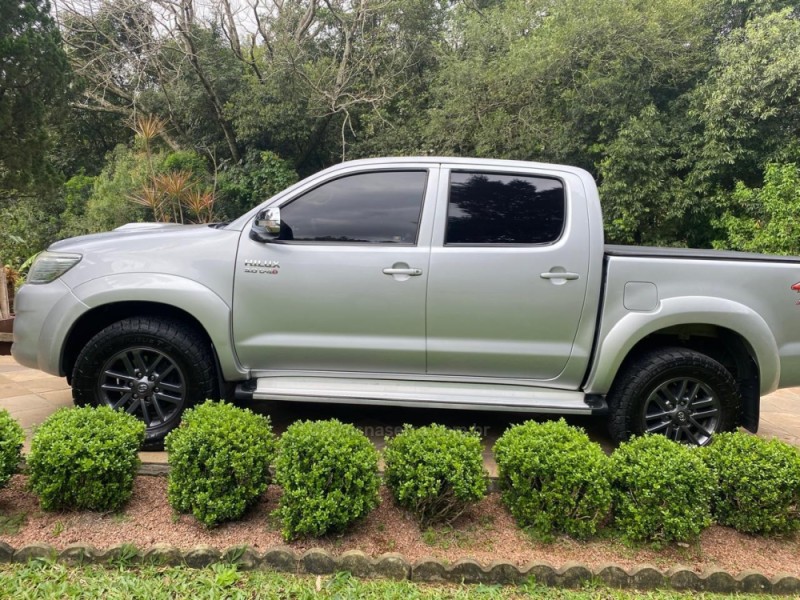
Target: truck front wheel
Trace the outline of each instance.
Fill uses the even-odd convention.
[[[706,445],[715,433],[732,430],[736,425],[740,414],[741,396],[734,378],[721,364],[704,354],[685,348],[665,348],[649,352],[631,363],[619,374],[607,397],[609,408],[609,431],[616,442],[624,441],[635,435],[650,433],[664,435],[676,441],[696,445]]]
[[[103,329],[88,342],[77,357],[72,376],[73,398],[75,405],[107,405],[134,415],[146,424],[145,448],[159,448],[166,434],[179,424],[183,411],[191,405],[214,396],[215,382],[212,359],[207,341],[195,331],[176,321],[152,317],[134,317],[117,322]]]

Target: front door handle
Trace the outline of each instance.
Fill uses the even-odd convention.
[[[388,275],[399,275],[418,276],[422,275],[422,270],[418,268],[396,268],[384,268],[382,272]]]
[[[575,280],[579,279],[579,274],[570,272],[554,272],[545,272],[540,274],[541,278],[550,280],[554,279]]]

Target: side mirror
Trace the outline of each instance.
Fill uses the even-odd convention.
[[[276,239],[280,236],[281,227],[280,208],[267,208],[259,211],[252,226],[250,233],[250,238],[259,242],[266,243]]]

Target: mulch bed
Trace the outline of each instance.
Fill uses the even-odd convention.
[[[414,519],[395,506],[384,487],[380,507],[343,534],[286,543],[298,553],[317,546],[337,555],[347,550],[359,550],[374,557],[387,552],[398,552],[411,562],[427,556],[454,562],[461,558],[472,558],[487,565],[494,560],[505,560],[521,566],[534,562],[545,562],[557,567],[570,562],[598,565],[613,563],[625,568],[648,564],[664,570],[681,564],[700,574],[709,569],[723,569],[733,574],[754,569],[769,577],[782,573],[800,576],[800,541],[797,536],[786,538],[770,538],[744,535],[727,528],[714,526],[706,530],[697,542],[658,549],[648,546],[629,546],[605,534],[588,541],[579,541],[564,537],[545,543],[534,540],[518,528],[500,501],[499,494],[493,493],[462,516],[453,526],[421,531]],[[126,542],[143,549],[160,543],[187,549],[199,545],[208,545],[221,549],[245,543],[260,551],[285,543],[280,535],[280,524],[271,516],[280,496],[280,488],[273,486],[242,520],[208,530],[188,515],[175,515],[167,502],[165,478],[140,476],[136,479],[133,497],[122,512],[110,514],[83,512],[42,512],[35,496],[26,490],[26,476],[16,475],[0,493],[0,539],[16,548],[33,542],[47,543],[60,550],[73,543],[87,543],[102,550]],[[11,521],[21,522],[17,531],[9,530]]]

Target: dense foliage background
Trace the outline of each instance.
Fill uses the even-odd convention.
[[[611,242],[728,248],[800,254],[797,215],[800,205],[800,11],[792,0],[141,0],[11,0],[0,0],[0,261],[15,268],[55,238],[112,228],[129,221],[151,219],[198,222],[231,218],[304,175],[344,159],[385,155],[465,155],[563,162],[586,168],[599,180],[607,235]]]

